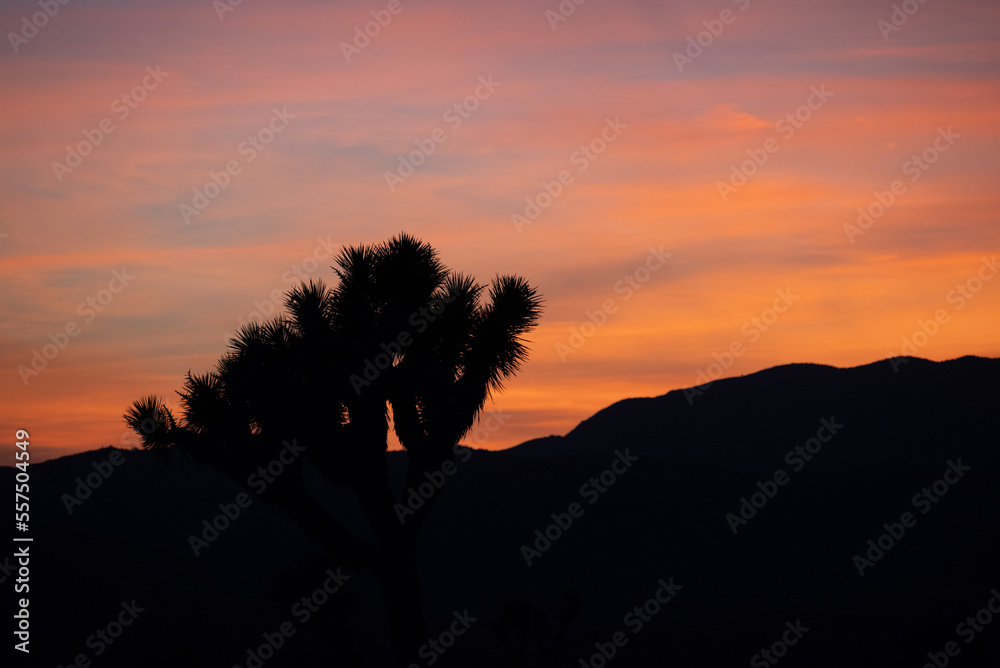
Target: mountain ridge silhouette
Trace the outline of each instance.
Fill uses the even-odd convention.
[[[1000,359],[965,356],[940,362],[917,358],[892,358],[850,368],[816,364],[786,364],[742,376],[718,380],[701,390],[702,394],[688,394],[692,388],[674,390],[656,397],[622,399],[586,418],[564,436],[551,436],[529,440],[510,449],[511,453],[524,458],[550,458],[605,450],[611,428],[624,428],[623,439],[633,442],[636,450],[652,457],[674,451],[673,443],[665,443],[654,416],[669,424],[674,440],[683,444],[683,450],[733,470],[745,471],[755,464],[752,457],[768,451],[766,439],[774,430],[748,441],[762,446],[761,451],[725,449],[715,453],[708,443],[732,440],[732,435],[710,415],[715,411],[759,425],[763,415],[790,412],[805,441],[823,416],[850,421],[857,412],[866,429],[876,421],[878,391],[885,393],[896,424],[931,408],[938,401],[942,407],[964,402],[972,412],[990,409],[997,392],[980,392],[989,385],[990,373],[1000,377]],[[839,457],[817,458],[820,467],[831,466]],[[893,458],[903,453],[894,450],[884,454]],[[939,396],[947,386],[951,397]],[[799,386],[811,382],[808,393]],[[959,427],[960,435],[970,431]]]
[[[891,359],[845,370],[821,365],[788,365],[714,383],[689,405],[682,390],[651,398],[623,400],[597,412],[564,436],[536,439],[504,451],[475,450],[448,478],[424,530],[419,563],[428,628],[436,634],[467,608],[478,620],[435,666],[577,666],[619,630],[629,635],[614,661],[630,666],[700,666],[744,664],[799,618],[810,630],[782,661],[784,666],[921,666],[948,641],[960,642],[963,665],[997,665],[1000,637],[990,627],[966,645],[955,632],[957,623],[983,607],[1000,581],[1000,549],[995,538],[1000,521],[997,359],[965,357],[941,363],[911,358],[894,372]],[[243,490],[222,474],[172,455],[164,467],[151,452],[102,448],[32,466],[33,649],[47,663],[68,665],[81,651],[103,666],[165,665],[198,656],[198,665],[246,665],[246,650],[290,617],[291,602],[317,586],[334,563],[281,513],[256,500],[196,558],[188,539]],[[336,638],[322,635],[326,625],[305,624],[264,666],[360,665],[381,666],[387,661],[376,579],[359,571],[325,608],[343,631]],[[99,658],[87,647],[86,639],[134,597],[147,611]],[[653,596],[662,577],[684,587],[642,631],[633,635],[623,623],[626,613]],[[861,577],[852,558],[909,510],[917,520]],[[971,469],[923,514],[911,498],[936,481],[957,461]],[[784,458],[832,418],[842,426],[797,472]],[[124,460],[68,514],[64,497],[115,452]],[[781,469],[789,479],[734,533],[729,519]],[[584,511],[527,565],[523,552],[575,501]],[[597,497],[581,493],[626,451],[637,460]],[[343,492],[305,480],[310,492],[325,505],[351,517]],[[393,452],[391,466],[398,471],[407,455]],[[2,467],[0,475],[12,485],[15,468]],[[461,526],[462,540],[446,541]]]

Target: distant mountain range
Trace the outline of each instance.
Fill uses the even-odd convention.
[[[612,442],[626,442],[638,453],[655,456],[685,453],[725,469],[741,472],[773,470],[790,443],[813,435],[823,418],[835,417],[846,425],[835,447],[809,467],[836,470],[877,463],[934,464],[951,442],[996,438],[1000,407],[994,378],[1000,378],[1000,360],[972,356],[940,363],[907,356],[847,369],[815,364],[794,364],[775,367],[742,377],[719,380],[702,387],[675,391],[655,398],[626,399],[596,413],[566,435],[531,440],[510,450],[523,458],[536,459],[604,452]]]
[[[413,662],[416,666],[810,666],[905,667],[1000,666],[1000,359],[966,357],[946,362],[901,357],[851,369],[809,364],[787,365],[653,398],[627,399],[600,411],[565,435],[536,439],[502,452],[475,451],[448,476],[421,538],[420,569],[427,623],[434,640]],[[283,515],[253,500],[195,555],[191,541],[244,490],[215,472],[171,456],[165,466],[150,453],[106,448],[32,465],[31,615],[33,665],[70,666],[81,653],[96,666],[383,666],[389,660],[377,581],[368,573],[340,571]],[[308,478],[308,489],[363,537],[370,535],[351,495]],[[307,618],[301,599],[331,581],[339,584]],[[4,588],[15,578],[12,559],[0,551]],[[3,467],[4,489],[13,489],[15,469]],[[407,457],[399,452],[390,458],[397,475]],[[113,623],[141,607],[126,627]],[[403,505],[412,492],[396,489]]]

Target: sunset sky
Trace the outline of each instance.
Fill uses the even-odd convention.
[[[1000,357],[1000,268],[994,262],[1000,246],[1000,8],[994,0],[882,2],[711,2],[511,1],[177,2],[71,1],[45,16],[37,2],[2,0],[0,212],[2,439],[5,466],[17,428],[29,430],[36,461],[122,441],[122,413],[139,395],[158,393],[174,405],[185,372],[210,370],[237,326],[305,276],[334,281],[328,256],[344,245],[379,242],[404,230],[432,244],[449,266],[486,282],[497,273],[517,273],[537,286],[547,301],[527,365],[496,401],[504,425],[472,446],[503,449],[533,437],[565,433],[593,412],[622,398],[657,395],[702,383],[707,374],[734,376],[794,361],[854,366],[905,353],[942,361],[967,354]]]

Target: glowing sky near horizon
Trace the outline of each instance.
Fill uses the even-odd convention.
[[[69,2],[34,32],[23,23],[41,10],[35,2],[2,0],[0,212],[2,435],[4,465],[17,428],[30,430],[37,460],[121,442],[123,410],[140,395],[157,393],[173,404],[185,372],[210,370],[239,323],[304,276],[334,280],[325,249],[381,241],[403,230],[432,244],[450,267],[486,281],[498,273],[519,273],[539,288],[547,301],[527,365],[496,401],[504,424],[476,447],[504,448],[534,437],[565,433],[593,412],[622,398],[655,395],[698,384],[705,374],[738,375],[793,361],[855,366],[906,352],[941,361],[967,354],[1000,357],[1000,280],[995,280],[1000,202],[1000,7],[993,1],[926,2],[911,16],[893,15],[893,2],[585,2],[561,17],[558,2],[244,2],[219,16],[220,2]],[[68,326],[77,333],[35,375],[24,370]],[[356,37],[374,13],[386,23],[367,43]],[[412,175],[386,181],[419,147]],[[225,186],[200,199],[212,172]],[[873,215],[859,228],[859,206]]]

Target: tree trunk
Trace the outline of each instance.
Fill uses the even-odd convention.
[[[383,600],[386,610],[395,665],[404,668],[412,663],[422,663],[416,652],[428,639],[423,613],[417,569],[417,533],[414,527],[401,523],[394,509],[396,501],[388,483],[384,466],[380,475],[372,475],[368,481],[354,487],[360,502],[370,522],[378,542],[378,555],[373,569],[380,582]]]
[[[412,663],[422,663],[418,655],[419,649],[428,639],[421,598],[419,580],[416,568],[416,542],[407,541],[399,543],[386,552],[376,572],[381,585],[383,599],[386,609],[394,658],[394,665],[404,668]]]

